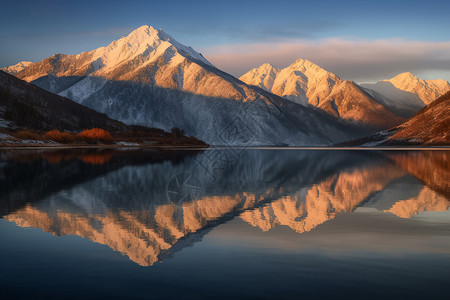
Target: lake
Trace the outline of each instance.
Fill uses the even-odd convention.
[[[450,150],[392,150],[388,151],[350,150],[232,148],[228,149],[190,150],[119,150],[97,149],[59,150],[21,150],[0,152],[0,287],[2,299],[257,299],[327,298],[366,299],[447,299],[450,279]]]

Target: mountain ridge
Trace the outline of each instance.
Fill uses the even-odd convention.
[[[69,99],[53,94],[34,85],[19,79],[3,71],[0,71],[0,98],[2,99],[1,108],[1,118],[13,126],[16,126],[38,130],[62,129],[63,130],[78,130],[87,128],[98,127],[112,131],[119,131],[124,130],[127,126],[120,122],[111,119],[103,114],[81,105]]]
[[[161,128],[165,130],[176,127],[211,144],[228,145],[328,145],[340,140],[347,140],[360,129],[336,121],[336,119],[328,117],[247,84],[216,68],[201,55],[189,47],[184,46],[162,31],[143,25],[126,36],[103,47],[76,55],[55,55],[33,64],[18,73],[18,77],[34,83],[41,87],[71,99],[125,123]],[[231,134],[232,128],[238,128],[239,134]]]
[[[448,129],[450,128],[450,91],[433,101],[422,109],[416,114],[405,122],[397,126],[384,131],[381,131],[367,137],[340,144],[337,146],[385,146],[422,145],[445,146],[450,144],[450,134]]]
[[[390,79],[381,80],[375,83],[366,83],[359,85],[376,100],[391,110],[404,117],[409,118],[415,115],[420,110],[430,103],[450,90],[450,84],[446,81],[441,79],[433,80],[425,80],[418,77],[409,72],[405,72],[397,75]]]
[[[400,116],[394,113],[379,103],[352,81],[343,80],[333,73],[329,72],[310,61],[302,59],[297,59],[294,63],[276,73],[267,74],[271,70],[262,66],[251,70],[239,78],[246,83],[261,86],[275,94],[305,106],[311,106],[320,109],[333,116],[346,121],[373,128],[384,129],[400,124],[404,119]],[[267,77],[271,78],[270,80],[262,81]]]

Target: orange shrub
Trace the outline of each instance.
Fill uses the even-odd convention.
[[[78,134],[81,138],[85,138],[91,140],[99,140],[104,142],[108,142],[112,141],[112,137],[110,133],[106,130],[99,128],[93,128],[91,129],[87,129]]]
[[[41,139],[41,135],[37,133],[27,130],[24,130],[17,132],[16,135],[18,138],[28,140],[39,140]]]
[[[61,143],[70,143],[74,142],[75,138],[71,133],[67,132],[62,132],[58,130],[53,130],[49,131],[43,135],[43,138],[48,140],[52,140]]]

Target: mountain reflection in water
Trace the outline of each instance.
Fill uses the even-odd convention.
[[[139,265],[149,266],[198,241],[214,227],[231,219],[238,218],[263,231],[268,231],[278,226],[285,226],[300,234],[307,232],[343,213],[351,212],[358,208],[371,208],[403,218],[409,218],[424,211],[445,211],[449,209],[449,151],[338,151],[237,149],[219,150],[212,149],[203,151],[100,151],[6,152],[1,152],[0,179],[0,215],[19,226],[39,228],[58,236],[76,235],[107,246],[120,252]]]

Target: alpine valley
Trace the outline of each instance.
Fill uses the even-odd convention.
[[[218,69],[201,54],[189,47],[183,45],[161,30],[148,26],[143,26],[107,46],[76,55],[56,54],[39,62],[33,63],[24,61],[2,70],[49,91],[67,98],[129,125],[140,125],[168,130],[175,127],[212,145],[255,145],[326,146],[364,137],[379,131],[400,125],[430,102],[450,89],[449,82],[422,80],[408,73],[375,84],[359,85],[351,81],[344,80],[309,61],[300,59],[281,71],[267,63],[250,71],[238,79]]]

